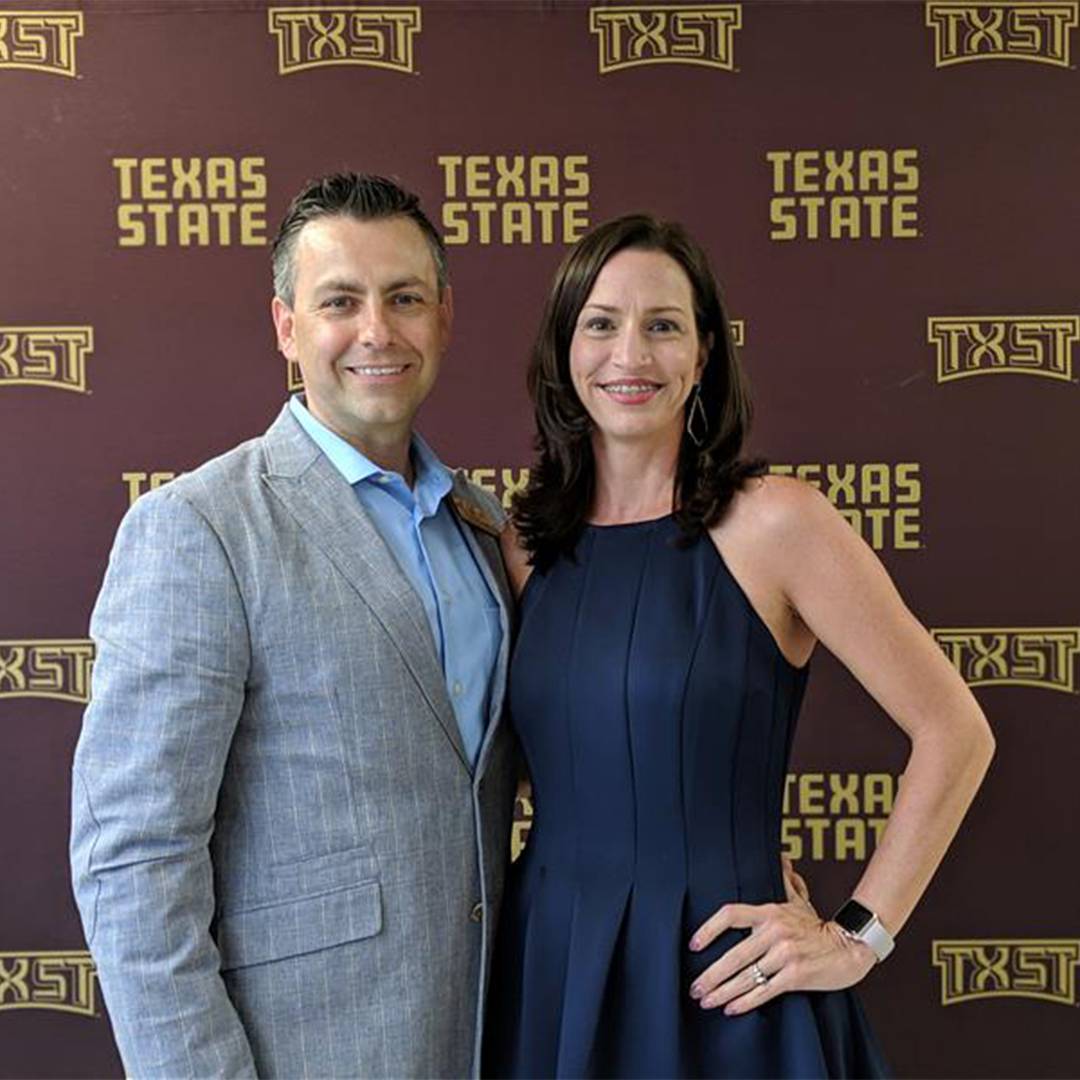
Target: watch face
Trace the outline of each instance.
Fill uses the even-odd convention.
[[[841,928],[850,933],[857,935],[873,920],[874,916],[865,906],[854,900],[848,900],[836,913],[834,920]]]

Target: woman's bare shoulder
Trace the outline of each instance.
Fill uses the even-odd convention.
[[[711,531],[715,539],[727,538],[759,544],[790,541],[793,537],[813,529],[816,521],[833,510],[819,490],[804,481],[782,475],[765,475],[747,479],[734,495],[727,511],[721,520]]]

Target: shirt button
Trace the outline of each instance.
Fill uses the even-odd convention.
[[[483,904],[477,901],[471,909],[469,917],[472,922],[479,923],[483,920]]]
[[[460,681],[455,681],[453,685],[453,694],[456,696],[460,696],[463,692],[463,687]]]

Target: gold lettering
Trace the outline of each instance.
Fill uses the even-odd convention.
[[[36,385],[87,393],[86,372],[86,361],[93,348],[93,331],[91,327],[48,327],[9,326],[0,328],[0,387],[7,385]]]
[[[926,24],[934,31],[936,67],[982,60],[1024,60],[1069,68],[1070,64],[1068,31],[1077,26],[1079,4],[1074,0],[1049,0],[1045,2],[1009,2],[1005,0],[930,0],[926,6]]]
[[[1075,969],[1080,959],[1080,940],[1017,939],[989,940],[934,941],[932,955],[934,964],[940,971],[943,1006],[988,997],[1024,997],[1070,1005],[1076,1005]]]
[[[0,647],[0,696],[21,696],[26,688],[26,678],[24,670],[26,655],[25,647],[12,643],[2,643]]]
[[[501,500],[504,508],[509,508],[512,500],[515,495],[525,490],[528,484],[530,472],[528,468],[515,469],[503,468],[500,473],[503,489]]]
[[[717,4],[638,5],[623,7],[590,7],[590,30],[597,38],[599,54],[598,67],[600,74],[606,74],[634,66],[661,63],[678,63],[734,70],[733,35],[741,26],[741,4]]]
[[[935,629],[931,633],[950,661],[971,686],[1014,685],[1037,687],[1071,693],[1075,684],[1074,672],[1076,657],[1080,652],[1080,627],[1038,628],[1009,628]]]
[[[1059,315],[1055,316],[1025,316],[931,317],[928,321],[928,341],[937,347],[937,382],[943,382],[983,374],[1005,373],[1034,375],[1068,381],[1072,379],[1072,344],[1080,338],[1080,316]]]
[[[193,157],[114,158],[122,201],[117,205],[118,247],[167,246],[174,243],[181,247],[220,245],[265,246],[265,197],[266,193],[265,158],[257,156],[241,157],[214,156],[205,159]]]
[[[143,494],[147,491],[153,491],[174,479],[178,473],[171,471],[164,471],[146,472],[132,471],[121,473],[121,480],[127,485],[128,505],[132,504]]]
[[[16,1004],[28,1002],[30,998],[30,989],[27,981],[30,969],[30,962],[28,957],[14,957],[8,953],[0,954],[0,1009]]]
[[[90,684],[94,653],[93,643],[86,640],[26,640],[22,641],[0,641],[0,697],[28,697],[54,699],[84,704],[89,701]]]
[[[421,8],[416,5],[365,6],[355,5],[329,5],[312,7],[271,7],[268,12],[268,27],[277,44],[279,74],[287,75],[318,67],[338,65],[361,65],[401,72],[414,72],[414,42],[422,27]]]
[[[968,10],[968,17],[970,28],[965,47],[973,53],[979,52],[983,42],[987,44],[987,51],[994,53],[1004,52],[1004,41],[1000,31],[1004,21],[1004,12],[998,8],[982,11],[978,7]]]
[[[20,69],[71,77],[77,76],[76,43],[84,34],[83,15],[80,11],[7,11],[0,18],[0,69]]]
[[[828,858],[838,861],[865,860],[879,841],[892,807],[897,778],[887,773],[787,773],[783,789],[781,839],[785,854],[796,860],[802,857],[817,861]]]
[[[95,995],[95,970],[89,952],[0,952],[0,1011],[11,1009],[38,1009],[60,1011],[92,1017],[96,1014]]]
[[[859,809],[858,792],[860,776],[856,773],[841,774],[835,773],[829,773],[830,790],[829,813],[833,815],[844,813],[851,815],[857,814]]]
[[[518,244],[574,242],[588,229],[588,202],[567,197],[589,193],[588,155],[569,155],[563,158],[552,155],[441,155],[435,159],[442,172],[446,199],[441,210],[446,244]]]

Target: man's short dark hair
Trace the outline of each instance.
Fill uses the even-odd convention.
[[[309,182],[291,202],[272,245],[272,262],[275,293],[291,307],[295,301],[295,250],[297,238],[304,225],[321,217],[339,215],[365,221],[404,216],[414,221],[424,234],[434,261],[440,296],[448,283],[448,268],[446,250],[442,238],[420,206],[418,195],[406,190],[393,180],[381,176],[348,172],[331,174]]]

